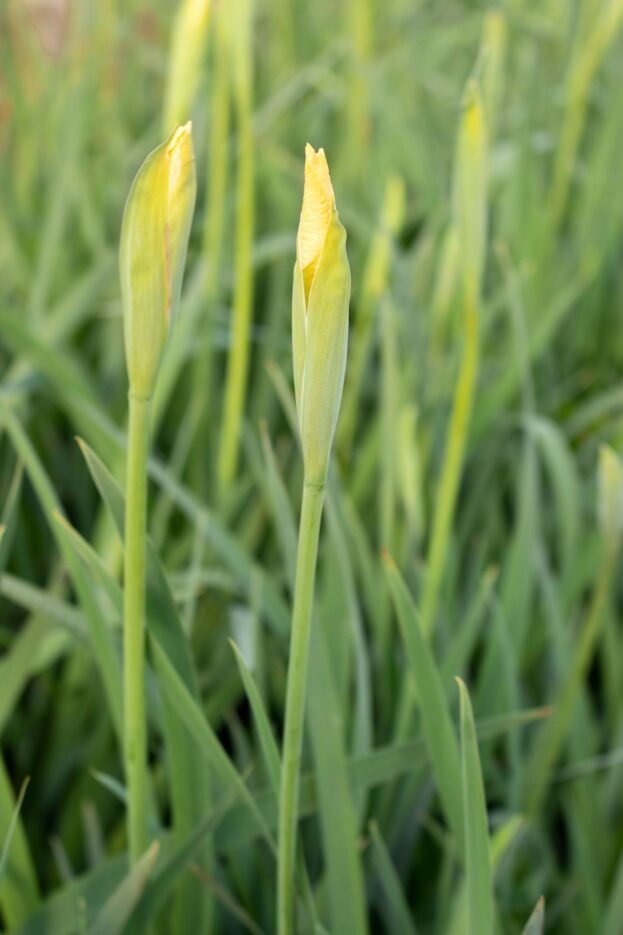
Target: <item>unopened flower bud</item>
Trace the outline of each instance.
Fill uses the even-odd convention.
[[[148,156],[136,175],[127,199],[122,226],[120,252],[120,271],[126,357],[131,392],[138,396],[149,398],[153,393],[160,362],[172,319],[178,306],[196,193],[195,165],[190,122],[174,131],[169,138]]]
[[[302,444],[306,483],[324,485],[328,468],[330,452],[340,407],[346,362],[350,289],[350,272],[346,251],[346,232],[339,219],[325,155],[321,148],[317,153],[308,145],[306,149],[304,194],[297,239],[297,256],[294,272],[292,314],[294,379],[297,410]]]

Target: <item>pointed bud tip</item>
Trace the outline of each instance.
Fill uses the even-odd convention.
[[[334,195],[327,161],[325,152],[322,147],[316,151],[311,144],[307,143],[305,147],[305,189],[309,184],[324,201],[334,205]]]
[[[298,250],[300,267],[304,277],[306,298],[309,294],[314,273],[321,254],[332,215],[335,209],[335,199],[324,149],[315,150],[308,142],[305,148],[305,173],[303,199],[298,234]]]
[[[392,570],[396,568],[396,566],[392,556],[389,550],[386,546],[382,546],[381,551],[381,556],[382,560],[388,569]]]
[[[192,138],[192,121],[189,121],[183,125],[178,126],[172,133],[167,141],[165,153],[168,159],[172,160],[177,160],[181,163],[185,162],[194,158]]]
[[[472,142],[480,141],[482,137],[484,129],[484,116],[481,93],[477,82],[474,78],[470,78],[467,84],[464,94],[462,104],[464,125],[467,133],[468,139]]]
[[[169,151],[174,148],[187,138],[192,138],[192,121],[190,120],[184,124],[178,126],[172,133],[167,147]]]

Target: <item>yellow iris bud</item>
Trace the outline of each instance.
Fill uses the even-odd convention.
[[[306,483],[324,485],[341,400],[347,354],[348,312],[350,293],[350,272],[346,251],[346,232],[339,219],[325,154],[321,148],[317,153],[308,143],[306,150],[304,194],[297,238],[297,256],[294,271],[292,313],[294,380],[297,410],[302,444]]]
[[[487,133],[484,110],[479,87],[474,80],[470,78],[464,95],[461,120],[459,126],[454,186],[455,220],[458,231],[463,283],[465,294],[469,302],[476,301],[480,292],[486,255],[487,229],[487,189],[488,177],[487,154]]]
[[[610,446],[603,444],[599,452],[598,477],[598,514],[600,524],[607,546],[615,551],[618,549],[623,531],[623,466],[619,458]]]
[[[136,175],[127,199],[122,225],[120,249],[120,272],[126,358],[131,393],[146,398],[152,395],[171,320],[178,306],[196,193],[195,161],[192,143],[191,123],[177,129],[147,157]]]

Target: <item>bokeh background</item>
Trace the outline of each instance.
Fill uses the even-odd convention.
[[[623,512],[618,452],[623,444],[623,184],[623,3],[618,0],[509,0],[494,9],[477,2],[399,0],[168,2],[161,0],[4,0],[0,9],[0,503],[4,533],[0,545],[0,845],[11,839],[0,888],[0,909],[6,932],[56,933],[141,930],[140,905],[162,931],[273,931],[274,857],[201,738],[179,726],[177,751],[164,735],[157,678],[150,674],[150,763],[162,860],[215,808],[214,830],[157,886],[138,891],[114,924],[101,912],[126,875],[123,774],[115,725],[115,666],[119,661],[118,587],[122,549],[111,514],[111,476],[123,482],[127,388],[117,267],[118,238],[125,195],[143,157],[181,121],[192,118],[199,188],[182,304],[164,361],[155,407],[150,532],[164,571],[149,613],[175,616],[188,649],[197,708],[274,829],[274,804],[256,715],[229,640],[239,645],[277,738],[282,726],[289,612],[301,479],[291,388],[290,294],[306,141],[325,149],[347,238],[353,285],[349,363],[321,546],[316,624],[325,646],[311,672],[302,832],[319,932],[466,932],[461,862],[438,800],[404,646],[392,608],[380,550],[391,552],[418,604],[425,588],[451,415],[465,342],[453,190],[461,101],[470,78],[480,88],[488,131],[488,234],[474,399],[431,629],[431,643],[451,711],[458,713],[455,674],[465,678],[474,705],[488,806],[499,932],[519,933],[542,895],[547,932],[614,935],[623,932],[623,664],[618,549]],[[225,407],[233,359],[241,369],[239,422]],[[30,777],[15,828],[10,820],[25,777]],[[113,648],[112,676],[93,633]]]

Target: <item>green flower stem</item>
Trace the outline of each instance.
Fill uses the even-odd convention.
[[[128,842],[131,862],[135,864],[147,847],[147,800],[146,773],[147,743],[144,674],[145,640],[145,551],[147,496],[147,466],[151,399],[130,393],[126,498],[124,574],[124,732],[127,788],[128,794]]]
[[[278,873],[278,935],[291,935],[293,928],[296,839],[299,779],[304,720],[309,646],[318,545],[324,497],[324,486],[304,484],[298,545],[295,588],[288,673],[282,759],[279,822]]]

